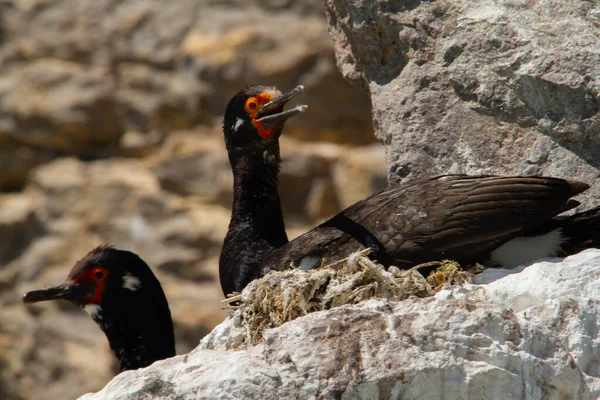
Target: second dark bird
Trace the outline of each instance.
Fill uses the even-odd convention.
[[[372,249],[370,257],[383,264],[407,268],[419,263],[435,260],[452,259],[464,265],[476,262],[490,262],[511,266],[543,257],[569,255],[587,247],[599,246],[600,208],[568,217],[556,216],[580,204],[571,198],[590,187],[585,183],[549,177],[509,177],[450,175],[392,185],[358,202],[312,230],[289,242],[286,235],[278,190],[278,177],[280,162],[279,139],[286,121],[306,110],[307,106],[298,106],[283,112],[284,105],[303,90],[300,86],[285,94],[272,87],[251,86],[236,94],[230,101],[226,109],[223,122],[224,139],[234,177],[234,195],[231,219],[220,257],[219,270],[222,289],[225,294],[240,291],[251,281],[270,271],[291,268],[312,269],[347,256],[353,252],[368,247]]]
[[[24,295],[23,300],[26,304],[59,299],[67,300],[84,309],[100,327],[107,337],[109,344],[119,363],[121,371],[145,367],[156,361],[175,356],[175,344],[172,320],[168,304],[160,283],[145,262],[134,253],[105,246],[101,246],[91,251],[74,265],[64,284],[54,287],[29,292]]]

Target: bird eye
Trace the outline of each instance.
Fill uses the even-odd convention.
[[[105,273],[101,268],[100,270],[99,268],[95,270],[93,274],[95,280],[99,281],[103,279],[105,277]]]
[[[246,110],[251,113],[256,111],[258,107],[258,105],[256,99],[252,97],[253,98],[249,98],[246,103]]]

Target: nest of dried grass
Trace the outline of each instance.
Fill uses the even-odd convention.
[[[411,296],[426,297],[434,295],[439,289],[447,284],[470,281],[470,273],[461,270],[458,263],[448,260],[420,265],[408,270],[401,270],[392,266],[388,270],[366,257],[368,249],[339,261],[336,269],[328,268],[306,271],[298,270],[272,271],[264,277],[249,284],[242,294],[224,301],[230,304],[237,301],[236,314],[246,334],[241,344],[238,340],[235,347],[245,344],[253,345],[262,341],[264,330],[276,327],[312,312],[326,310],[348,304],[355,304],[371,298],[383,298],[395,301],[401,301]],[[440,266],[426,279],[417,271],[420,267]]]

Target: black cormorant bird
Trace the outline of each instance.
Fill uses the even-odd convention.
[[[159,282],[145,262],[134,253],[105,246],[101,246],[91,251],[73,266],[66,283],[55,287],[28,292],[24,295],[23,300],[26,304],[49,300],[63,299],[68,300],[87,311],[93,319],[105,333],[111,348],[119,362],[121,371],[146,367],[155,361],[175,356],[175,344],[172,321],[168,303]]]
[[[284,95],[273,87],[251,86],[236,94],[227,105],[223,122],[223,133],[234,177],[234,195],[231,220],[221,253],[219,269],[222,289],[225,294],[241,291],[248,283],[269,271],[290,268],[312,269],[345,257],[357,250],[371,248],[370,257],[386,266],[393,265],[404,268],[432,260],[451,259],[463,264],[491,261],[509,266],[543,257],[572,254],[584,248],[598,246],[598,209],[568,217],[555,216],[580,204],[571,198],[590,187],[584,183],[549,177],[510,177],[447,175],[392,185],[358,202],[312,230],[289,242],[286,235],[278,191],[278,177],[280,157],[278,140],[286,120],[305,111],[307,106],[298,106],[283,112],[284,104],[303,90],[301,85]],[[590,230],[596,230],[594,238],[589,237]]]

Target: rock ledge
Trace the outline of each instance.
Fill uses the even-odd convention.
[[[476,278],[476,283],[444,290],[429,298],[410,298],[401,302],[391,302],[381,299],[310,314],[265,332],[265,343],[239,351],[228,351],[223,348],[232,327],[231,317],[220,325],[189,354],[158,362],[147,368],[123,373],[116,377],[100,392],[83,396],[85,400],[116,399],[233,399],[247,398],[280,399],[332,398],[357,399],[395,398],[410,399],[515,399],[594,399],[600,397],[600,299],[600,250],[588,250],[564,260],[555,259],[512,270],[487,270]]]

